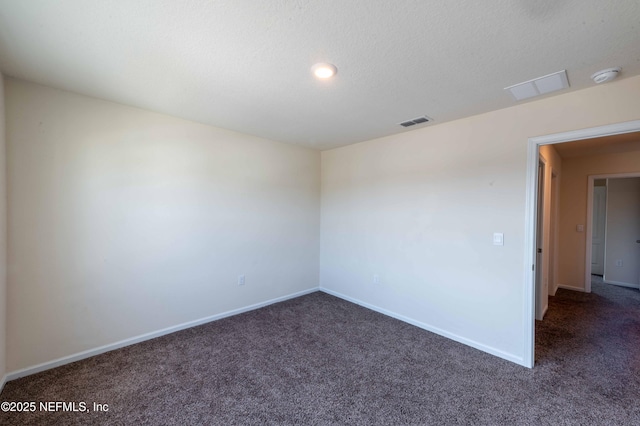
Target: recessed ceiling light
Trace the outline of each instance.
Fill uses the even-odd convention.
[[[337,69],[335,65],[328,63],[316,63],[311,69],[314,74],[317,78],[323,79],[327,79],[333,77],[337,73]]]

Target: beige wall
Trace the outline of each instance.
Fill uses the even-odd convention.
[[[7,209],[6,198],[7,200],[6,161],[5,116],[4,89],[4,78],[0,72],[0,384],[1,384],[7,371],[6,360],[6,328],[7,311],[6,295],[7,291],[6,287],[7,275],[7,228],[6,223]],[[2,390],[0,385],[0,391]]]
[[[616,284],[633,286],[638,287],[640,274],[640,245],[635,242],[640,238],[640,178],[631,178],[609,179],[607,187],[607,216],[606,235],[605,282]],[[616,260],[622,260],[622,266],[616,266]]]
[[[319,231],[319,152],[266,140],[8,78],[6,89],[9,196],[8,371],[14,371],[155,331],[318,287]],[[237,286],[237,276],[245,273],[246,285]]]
[[[319,197],[319,153],[7,78],[6,83],[9,211],[8,366],[9,372],[175,325],[317,287],[319,255],[321,287],[517,363],[523,361],[525,318],[523,279],[525,274],[524,219],[526,147],[528,137],[640,119],[640,76],[461,120],[322,152],[322,206]],[[492,232],[505,232],[505,246],[491,245]],[[247,284],[240,288],[235,283],[239,273],[246,274]],[[321,211],[320,254],[317,212]],[[373,285],[373,274],[379,275],[380,283]],[[567,177],[563,162],[562,183]]]
[[[633,172],[640,172],[640,150],[626,153],[602,154],[567,158],[563,160],[562,168],[560,213],[559,282],[561,286],[581,290],[585,290],[585,266],[586,244],[587,210],[588,180],[589,175],[597,175]],[[585,232],[576,232],[576,226],[581,224],[585,226]]]
[[[527,142],[530,137],[640,119],[640,76],[536,101],[493,112],[328,151],[322,152],[321,285],[323,289],[391,314],[478,348],[516,362],[525,363],[525,330],[531,327],[524,304],[524,278],[532,268],[523,261],[530,248],[524,246]],[[504,232],[505,246],[492,246],[493,232]],[[379,275],[380,284],[373,284],[373,274]]]

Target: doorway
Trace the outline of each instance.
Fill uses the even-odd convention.
[[[604,276],[605,266],[605,245],[606,237],[605,233],[606,223],[606,207],[607,179],[595,179],[592,194],[593,199],[592,206],[592,214],[591,229],[592,233],[591,244],[592,249],[591,256],[591,275]]]
[[[640,288],[640,245],[637,241],[640,237],[640,173],[631,172],[597,175],[589,177],[589,190],[593,197],[588,214],[594,225],[592,229],[592,242],[598,241],[596,223],[598,214],[597,198],[600,191],[599,181],[606,180],[605,192],[607,200],[604,214],[605,230],[601,243],[603,249],[602,260],[603,265],[601,274],[599,268],[594,268],[592,260],[590,269],[585,272],[589,274],[603,275],[603,283],[634,288]],[[601,254],[595,254],[596,248],[592,248],[591,255],[592,259]],[[586,290],[591,291],[591,280]]]
[[[536,281],[537,270],[542,262],[538,260],[537,243],[537,220],[539,204],[537,196],[539,192],[539,148],[544,145],[555,144],[636,132],[640,132],[640,120],[628,122],[531,138],[528,142],[525,217],[525,258],[524,262],[525,280],[524,305],[525,319],[524,326],[525,342],[524,365],[532,368],[534,364],[535,338],[535,324],[537,300]],[[586,251],[585,278],[585,289],[587,284],[587,278],[590,289],[591,267],[591,244],[587,244]],[[586,241],[591,241],[591,226],[586,226],[587,235]],[[591,223],[591,208],[587,202],[588,217],[586,223]],[[590,176],[590,185],[594,184]],[[592,191],[588,191],[589,199]]]
[[[559,156],[546,148],[544,153],[540,152],[538,171],[538,185],[536,217],[536,259],[538,267],[536,273],[536,320],[542,320],[548,308],[549,296],[555,293],[555,285],[556,281],[554,256],[556,252],[556,229],[557,213],[556,215],[558,174],[556,167],[560,167]]]

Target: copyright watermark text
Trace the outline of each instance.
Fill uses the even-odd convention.
[[[39,402],[29,401],[7,401],[0,403],[0,410],[3,412],[85,412],[108,412],[110,408],[108,404],[94,402],[90,404],[83,401],[79,402],[59,401],[43,401]]]

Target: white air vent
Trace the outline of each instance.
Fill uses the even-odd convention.
[[[528,81],[507,87],[503,90],[509,91],[516,101],[519,101],[533,97],[542,95],[556,91],[568,88],[569,86],[566,70],[563,70],[558,72]]]
[[[432,121],[432,119],[426,116],[422,116],[417,118],[416,118],[399,123],[401,126],[405,127],[409,127],[418,124],[426,123]]]

